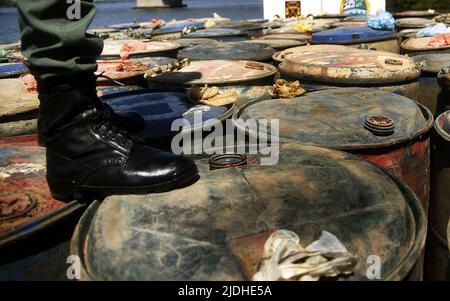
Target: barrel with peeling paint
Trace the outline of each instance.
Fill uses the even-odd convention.
[[[229,28],[210,28],[196,31],[182,36],[182,38],[208,38],[217,40],[223,42],[230,42],[246,40],[248,34],[242,31]]]
[[[272,58],[276,64],[280,64],[288,55],[296,53],[302,53],[306,51],[321,51],[325,50],[330,51],[338,51],[342,49],[345,50],[351,50],[350,47],[341,45],[306,45],[304,46],[294,47],[286,49],[282,51],[280,51],[274,54]]]
[[[0,64],[0,79],[5,78],[14,78],[18,77],[23,74],[29,72],[28,68],[22,63],[3,63],[5,64]]]
[[[250,61],[211,60],[209,61],[192,61],[189,66],[183,68],[177,71],[154,76],[154,77],[147,77],[148,87],[158,89],[180,87],[189,87],[193,85],[201,85],[228,86],[233,85],[256,86],[272,85],[278,70],[273,66],[265,63]]]
[[[57,222],[67,218],[79,210],[84,206],[75,201],[70,203],[66,203],[53,199],[49,190],[45,176],[45,149],[37,146],[36,136],[20,136],[18,137],[4,138],[0,139],[0,248],[19,241],[36,233],[52,225]]]
[[[450,110],[439,116],[436,120],[435,125],[436,133],[433,142],[434,146],[433,159],[432,196],[430,204],[429,226],[426,251],[425,272],[425,280],[436,281],[450,280],[450,261],[447,240],[447,228],[450,215],[450,162],[449,158],[450,148]]]
[[[438,13],[434,11],[425,11],[410,10],[410,11],[395,12],[394,16],[396,19],[407,18],[414,18],[412,17],[420,18],[431,19],[436,16],[438,15]]]
[[[395,31],[377,30],[371,28],[367,26],[358,26],[354,27],[341,27],[316,33],[313,34],[312,39],[312,44],[333,44],[346,45],[357,48],[361,47],[361,44],[365,44],[369,48],[381,51],[384,51],[396,53],[400,53],[399,41]]]
[[[182,32],[185,28],[189,28],[202,29],[204,28],[205,21],[173,21],[175,22],[170,22],[157,29],[153,31],[153,35],[169,34],[174,33]]]
[[[435,51],[450,52],[450,45],[435,46],[431,46],[430,43],[433,38],[434,37],[422,37],[420,38],[412,37],[402,42],[401,46],[402,50],[403,53],[407,54],[419,52],[428,52]]]
[[[278,51],[281,51],[287,49],[301,46],[306,45],[307,41],[300,41],[284,39],[275,39],[271,40],[251,40],[245,41],[242,43],[259,44],[265,45],[274,49]]]
[[[317,90],[340,86],[349,87],[376,87],[385,91],[392,92],[402,95],[412,99],[417,99],[418,80],[420,76],[420,69],[416,66],[411,58],[392,53],[370,50],[348,49],[339,49],[339,51],[331,49],[329,50],[313,50],[290,54],[285,57],[279,68],[282,76],[286,79],[292,79],[299,80],[303,83],[315,85]]]
[[[213,45],[218,43],[218,41],[213,39],[201,38],[179,38],[177,39],[171,40],[171,42],[180,45],[180,48],[184,48],[189,47],[200,45]]]
[[[241,122],[260,122],[257,120],[279,120],[279,135],[281,141],[295,141],[307,144],[343,150],[356,154],[376,164],[400,178],[414,190],[421,201],[426,212],[428,212],[430,181],[430,146],[429,131],[433,125],[433,116],[427,108],[402,96],[370,88],[341,88],[310,93],[306,96],[293,99],[279,99],[250,102],[243,105],[234,113],[233,118],[238,127],[246,131],[249,136],[256,136],[253,128],[244,128]]]
[[[441,90],[441,89],[437,81],[437,75],[446,65],[450,64],[450,53],[438,52],[428,52],[424,53],[412,54],[409,56],[413,59],[417,66],[419,66],[422,72],[419,81],[418,97],[418,101],[420,102],[430,109],[433,114],[436,114],[437,110],[438,96]]]
[[[396,21],[396,25],[398,29],[405,29],[424,28],[433,26],[437,24],[435,21],[423,18],[401,18]]]
[[[375,254],[381,258],[381,280],[404,280],[418,260],[424,244],[426,232],[425,216],[419,201],[409,188],[374,165],[352,155],[332,150],[292,143],[280,146],[278,163],[272,166],[246,165],[235,168],[222,169],[201,173],[199,181],[189,187],[167,193],[139,196],[116,196],[106,199],[101,205],[94,202],[81,219],[72,239],[71,252],[82,260],[82,280],[251,280],[262,257],[264,242],[275,229],[287,229],[297,233],[305,245],[311,242],[324,230],[332,233],[339,238],[349,251],[357,255],[359,260],[352,275],[338,280],[367,280],[368,257]]]
[[[439,115],[449,110],[450,110],[450,65],[449,65],[439,72],[437,78],[438,76],[438,83],[441,87],[441,91],[438,96],[436,115]]]
[[[309,33],[300,33],[296,34],[272,34],[268,35],[256,36],[252,37],[252,39],[259,40],[287,40],[292,40],[304,42],[310,42],[312,38],[311,34]]]
[[[178,44],[167,42],[151,42],[147,40],[105,40],[103,50],[100,59],[117,59],[121,57],[121,53],[126,50],[130,58],[143,57],[176,57],[177,52],[179,48]]]
[[[181,50],[178,55],[179,58],[187,58],[192,61],[205,60],[244,60],[266,62],[270,63],[275,50],[265,45],[259,44],[254,44],[238,42],[229,42],[225,43],[220,43],[209,45],[198,45]]]

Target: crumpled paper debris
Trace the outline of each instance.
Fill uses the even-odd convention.
[[[319,239],[305,248],[300,243],[300,238],[296,233],[286,230],[278,230],[271,235],[266,242],[264,248],[263,258],[258,271],[253,277],[253,281],[273,281],[284,280],[317,281],[324,277],[336,277],[342,275],[351,275],[358,261],[356,256],[348,252],[344,245],[331,233],[323,231]]]
[[[286,80],[282,79],[278,79],[273,86],[272,90],[268,92],[272,97],[288,99],[303,95],[305,91],[301,86],[299,82],[299,81],[290,82]]]
[[[211,106],[223,106],[234,103],[238,100],[238,95],[236,90],[232,89],[224,93],[220,93],[219,89],[216,87],[208,87],[208,84],[203,87],[193,86],[187,93],[187,97],[189,101],[195,104],[203,104]]]
[[[179,70],[190,65],[190,60],[186,58],[182,59],[179,59],[178,62],[174,62],[169,64],[163,65],[156,65],[147,71],[145,72],[144,77],[145,78],[157,76],[157,75],[171,72]]]

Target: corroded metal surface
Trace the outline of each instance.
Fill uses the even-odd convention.
[[[28,69],[24,64],[20,63],[7,63],[3,64],[0,64],[0,78],[7,78],[18,77],[23,74],[29,71]]]
[[[368,42],[372,42],[386,40],[397,39],[395,31],[376,30],[368,27],[355,26],[357,27],[347,27],[337,28],[316,33],[313,34],[312,39],[312,44],[356,44]]]
[[[337,45],[310,45],[306,46],[302,46],[290,48],[284,50],[276,53],[272,57],[274,61],[281,63],[287,55],[293,54],[295,53],[312,52],[316,52],[325,50],[328,51],[332,51],[336,52],[342,49],[345,50],[351,50],[347,47],[349,46]]]
[[[299,234],[305,244],[313,241],[322,230],[330,231],[340,239],[350,252],[357,254],[360,260],[349,280],[366,280],[367,257],[376,254],[382,258],[382,280],[403,280],[417,261],[424,244],[426,231],[425,216],[418,200],[407,187],[388,176],[374,165],[348,154],[331,150],[297,144],[281,145],[279,164],[272,166],[247,165],[240,168],[223,169],[201,174],[200,180],[192,186],[167,193],[142,196],[117,196],[106,199],[101,205],[93,204],[83,217],[72,239],[71,251],[82,259],[82,279],[109,280],[245,280],[255,273],[257,263],[261,260],[263,243],[274,229],[289,229]]]
[[[182,38],[207,38],[216,39],[222,41],[240,40],[245,39],[247,35],[245,32],[238,30],[226,28],[211,28],[209,29],[199,30],[182,36]]]
[[[238,121],[279,119],[280,141],[296,141],[307,144],[348,151],[365,158],[397,176],[410,186],[420,198],[426,211],[428,210],[430,182],[430,154],[429,131],[433,125],[433,116],[427,109],[404,97],[374,89],[352,88],[342,88],[315,92],[303,97],[286,100],[281,99],[250,102],[243,105],[234,113],[233,118],[236,122],[237,126],[252,136],[257,134],[251,129],[243,128]],[[372,116],[385,116],[393,120],[395,124],[394,132],[387,136],[380,136],[368,130],[364,125],[367,118]]]
[[[438,77],[438,81],[442,88],[449,91],[450,93],[450,70],[445,70],[447,71],[443,71],[439,72]]]
[[[0,118],[17,115],[23,113],[31,112],[37,109],[39,105],[39,101],[37,93],[28,93],[23,80],[21,79],[0,79]]]
[[[178,38],[180,39],[175,39],[170,41],[177,44],[182,48],[184,48],[194,46],[207,44],[209,45],[218,43],[218,41],[213,39],[201,38]]]
[[[401,12],[398,12],[393,15],[397,18],[410,18],[414,17],[423,18],[432,18],[437,15],[439,14],[435,12],[425,11],[405,11]]]
[[[126,44],[132,45],[135,43],[144,43],[146,46],[146,50],[142,51],[129,52],[130,57],[155,56],[167,56],[171,57],[173,52],[177,53],[176,52],[180,45],[174,43],[168,42],[151,42],[143,40],[105,40],[104,47],[101,57],[103,59],[119,58],[121,51],[122,47]]]
[[[396,21],[396,25],[397,27],[402,29],[415,28],[423,28],[433,26],[438,23],[435,22],[435,21],[423,18],[403,18]]]
[[[276,39],[272,40],[251,40],[245,41],[242,43],[260,44],[265,45],[272,48],[276,50],[284,50],[289,48],[298,47],[304,45],[306,45],[306,41],[287,40],[279,39]]]
[[[433,37],[429,37],[417,38],[413,37],[406,40],[402,42],[401,47],[404,51],[408,52],[427,51],[442,51],[440,50],[446,51],[450,50],[450,45],[437,47],[433,47],[429,45],[430,41],[434,38]]]
[[[355,21],[346,21],[342,22],[337,22],[333,24],[333,27],[367,27],[368,25],[367,21],[359,21],[361,22]]]
[[[236,42],[230,42],[226,43],[220,43],[209,45],[199,45],[183,49],[179,52],[178,56],[182,58],[188,58],[191,60],[238,60],[261,61],[270,61],[275,50],[265,45]]]
[[[306,41],[310,41],[312,37],[310,34],[303,34],[297,33],[299,34],[273,34],[260,36],[252,37],[252,39],[261,40],[284,39],[282,40],[289,39],[287,40]]]
[[[373,84],[388,84],[399,83],[413,80],[417,80],[420,75],[420,69],[414,64],[413,60],[407,57],[391,53],[378,51],[352,49],[350,50],[339,50],[338,52],[330,50],[316,51],[309,51],[291,54],[284,59],[279,68],[282,73],[299,79],[340,84],[362,85]]]
[[[441,68],[447,67],[450,63],[450,53],[442,52],[426,52],[428,53],[411,54],[409,55],[420,68],[424,72],[432,73],[435,75],[443,69]]]
[[[447,236],[447,228],[450,215],[450,204],[449,200],[450,194],[450,162],[449,158],[450,146],[450,112],[448,111],[439,116],[436,120],[435,124],[436,134],[433,140],[434,149],[433,156],[433,161],[432,196],[430,205],[429,226],[426,256],[425,274],[426,280],[450,280],[450,259],[448,251]]]
[[[20,137],[8,138],[0,139],[0,247],[24,238],[54,223],[67,217],[83,206],[76,202],[66,204],[52,198],[45,178],[45,150],[37,146],[36,136],[22,136]]]
[[[161,84],[168,84],[180,86],[189,86],[193,84],[203,85],[204,84],[224,85],[237,84],[244,84],[254,82],[273,82],[273,76],[277,73],[277,69],[273,66],[268,64],[258,62],[240,61],[210,60],[212,61],[194,61],[188,66],[178,71],[159,75],[148,78],[149,85],[153,83],[156,88],[156,83]]]
[[[204,28],[205,21],[174,21],[174,22],[170,22],[165,24],[165,25],[158,29],[153,31],[153,35],[167,34],[171,33],[182,32],[184,28],[189,27],[193,27],[197,29],[201,29]]]

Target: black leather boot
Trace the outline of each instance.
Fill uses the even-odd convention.
[[[111,121],[111,112],[96,105],[96,93],[90,89],[86,89],[75,84],[52,87],[39,88],[41,104],[38,123],[39,133],[46,139],[47,175],[48,183],[53,196],[57,199],[64,200],[88,200],[113,194],[136,194],[166,191],[187,185],[196,180],[197,176],[197,169],[194,163],[188,158],[152,148],[139,139],[116,127]]]
[[[108,105],[100,101],[98,97],[92,97],[93,105],[100,110],[105,109],[110,111],[110,121],[115,126],[131,133],[135,133],[144,128],[145,122],[141,115],[137,111],[116,112]],[[60,87],[68,84],[68,82],[73,83],[84,91],[94,91],[96,87],[97,76],[93,74],[81,74],[74,79],[72,78],[68,79],[66,78],[54,79],[40,84],[41,89],[45,91],[51,90],[55,90],[55,87]],[[46,145],[46,137],[38,132],[38,144],[44,148]]]

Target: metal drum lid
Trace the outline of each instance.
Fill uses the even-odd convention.
[[[319,44],[356,44],[366,42],[386,40],[392,39],[396,39],[396,31],[376,30],[369,27],[342,27],[316,33],[313,34],[312,39],[312,43]]]
[[[213,39],[201,38],[181,38],[179,39],[171,40],[171,42],[180,45],[181,48],[183,48],[200,45],[209,44],[214,44],[218,43],[218,41]]]
[[[316,51],[309,51],[291,54],[286,57],[279,67],[281,72],[296,78],[300,79],[339,84],[361,85],[374,84],[393,84],[417,79],[420,75],[420,69],[416,66],[411,58],[392,53],[368,50],[351,49],[353,50],[339,50],[338,52],[330,50]]]
[[[233,37],[246,36],[246,33],[243,32],[239,30],[224,28],[212,28],[208,29],[200,30],[182,36],[182,38],[212,38],[229,37]]]
[[[276,39],[272,40],[251,40],[245,41],[242,43],[260,44],[265,45],[272,48],[276,50],[282,50],[299,46],[306,45],[306,41],[287,40],[279,39],[280,40]]]
[[[95,28],[87,30],[87,33],[96,35],[100,35],[114,33],[120,31],[117,29],[112,28],[108,28],[104,27],[106,28]]]
[[[400,28],[423,28],[433,26],[438,23],[435,22],[435,21],[427,19],[421,18],[401,18],[403,19],[398,19],[396,22],[396,26]]]
[[[129,92],[143,90],[145,89],[139,86],[106,86],[104,87],[97,87],[97,94],[99,97],[114,94],[118,94],[126,92]]]
[[[104,43],[104,48],[100,58],[107,58],[111,57],[116,58],[120,57],[122,51],[124,46],[128,45],[127,49],[126,49],[130,57],[150,55],[157,53],[160,53],[176,51],[179,47],[179,45],[174,43],[166,42],[151,42],[143,40],[106,40]]]
[[[178,32],[182,32],[184,28],[189,27],[194,27],[198,29],[200,29],[204,27],[205,22],[203,21],[174,21],[176,22],[171,22],[166,24],[160,28],[156,30],[154,30],[153,34],[156,35],[174,33]]]
[[[172,132],[171,127],[174,120],[181,119],[187,120],[191,123],[189,127],[184,127],[183,130],[188,130],[199,127],[213,119],[222,121],[232,114],[233,105],[220,107],[215,107],[204,105],[196,105],[188,101],[185,90],[171,91],[148,91],[144,90],[110,95],[101,98],[117,112],[128,111],[138,111],[145,121],[145,128],[139,131],[137,135],[147,138],[158,137],[168,137],[176,134],[176,132]],[[195,112],[201,112],[202,120],[198,120],[194,119]]]
[[[17,77],[29,71],[27,67],[22,63],[7,63],[3,64],[0,64],[0,78],[15,77]]]
[[[147,65],[151,68],[152,68],[158,65],[160,66],[163,65],[167,65],[178,61],[178,60],[173,58],[167,57],[145,57],[143,58],[138,58],[132,59],[132,61],[139,62],[143,64]]]
[[[381,274],[383,280],[403,280],[418,260],[426,234],[425,215],[419,201],[408,188],[370,163],[347,153],[295,143],[280,145],[278,164],[272,166],[250,165],[201,173],[199,181],[189,187],[162,194],[118,196],[109,197],[101,205],[93,204],[82,218],[74,234],[71,245],[71,254],[81,257],[82,279],[91,280],[178,280],[182,281],[251,280],[263,255],[262,250],[267,239],[274,230],[282,229],[296,232],[306,246],[317,238],[322,231],[329,231],[338,237],[349,251],[357,255],[360,259],[352,274],[345,280],[367,280],[367,257],[378,253],[383,261]]]
[[[434,37],[424,37],[420,38],[410,38],[402,42],[401,46],[404,50],[411,51],[424,51],[441,50],[445,50],[450,49],[450,45],[441,46],[435,47],[431,46],[430,43]]]
[[[313,32],[313,33],[322,31],[326,30],[330,28],[330,25],[312,25],[308,30],[300,31],[295,28],[295,25],[291,25],[289,26],[285,26],[280,28],[274,29],[267,31],[267,34],[295,34]]]
[[[229,42],[227,43],[220,43],[209,45],[199,45],[183,49],[179,52],[178,56],[184,58],[188,58],[191,60],[239,60],[262,61],[266,61],[271,60],[273,53],[274,55],[275,50],[265,45],[234,42]]]
[[[415,18],[413,17],[422,18],[432,18],[437,15],[439,15],[435,12],[429,11],[405,11],[401,12],[398,12],[394,14],[395,18]]]
[[[83,206],[77,202],[66,203],[53,199],[49,190],[45,176],[46,172],[45,149],[37,146],[36,136],[21,136],[17,137],[0,139],[0,247],[24,238],[49,226],[54,223],[67,217]]]
[[[209,61],[192,61],[189,66],[177,71],[159,75],[147,79],[152,82],[187,85],[196,84],[200,85],[207,84],[223,84],[242,83],[255,80],[265,79],[275,75],[277,73],[277,69],[273,66],[268,64],[258,62],[244,61],[211,60]]]
[[[346,46],[338,45],[311,45],[307,46],[303,46],[290,48],[276,53],[273,56],[273,60],[278,62],[282,62],[285,58],[287,56],[294,53],[301,53],[305,51],[321,51],[325,50],[332,51],[338,51],[342,49],[345,50],[353,49]]]
[[[400,36],[404,39],[407,38],[411,38],[416,36],[417,32],[421,30],[422,29],[404,29],[398,32]]]
[[[416,64],[420,67],[423,72],[426,72],[436,74],[442,70],[442,68],[447,67],[450,63],[450,53],[444,52],[426,52],[424,53],[410,55]]]
[[[343,22],[367,22],[371,16],[363,15],[355,15],[353,16],[349,16],[343,19]]]
[[[311,34],[299,33],[297,34],[273,34],[261,36],[255,38],[253,39],[261,40],[265,40],[280,39],[284,40],[289,39],[287,40],[306,41],[310,41],[311,39]]]
[[[338,22],[333,24],[333,27],[367,27],[368,25],[368,23],[364,21],[359,22],[353,21],[347,21],[343,22]]]
[[[119,24],[109,25],[108,28],[120,30],[127,29],[132,28],[130,29],[135,29],[140,27],[141,26],[137,23],[123,23]]]
[[[344,150],[376,148],[395,144],[409,140],[426,132],[432,127],[433,118],[430,112],[409,99],[399,95],[371,88],[338,88],[314,92],[302,97],[291,99],[278,99],[250,102],[243,105],[235,112],[233,119],[240,128],[240,122],[277,119],[279,121],[280,141],[295,141],[307,144]],[[254,129],[250,128],[245,131],[254,136]]]
[[[140,63],[133,60],[127,61],[114,61],[105,60],[101,61],[97,61],[98,68],[95,74],[102,74],[112,79],[117,81],[143,77],[143,74],[151,68],[151,67],[146,64]],[[96,82],[104,82],[109,80],[101,77]]]
[[[28,92],[23,80],[19,78],[15,79],[0,79],[0,117],[4,117],[17,115],[22,113],[26,113],[38,109],[39,103],[38,94],[33,92]]]
[[[437,116],[436,121],[434,126],[438,134],[444,139],[450,142],[450,111],[449,111],[442,113],[438,118]]]

